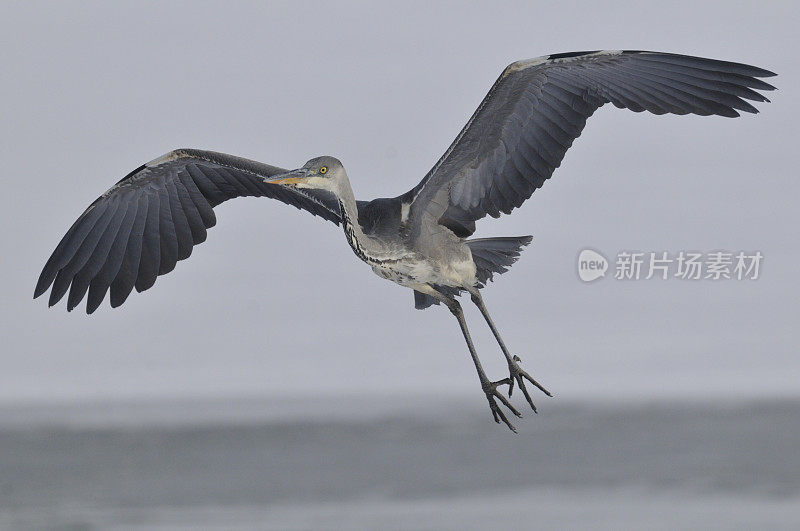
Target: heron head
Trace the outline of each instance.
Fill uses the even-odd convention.
[[[336,158],[329,156],[323,156],[309,160],[303,167],[284,173],[263,179],[265,183],[292,186],[298,188],[306,188],[326,190],[333,192],[338,192],[339,184],[346,176],[342,163]]]

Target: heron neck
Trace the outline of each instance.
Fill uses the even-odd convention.
[[[373,240],[364,234],[358,221],[358,213],[357,204],[351,187],[348,182],[345,182],[337,194],[342,220],[342,226],[348,243],[356,255],[362,260],[368,263],[379,261],[378,257],[379,249],[373,249],[374,245]]]
[[[357,203],[351,186],[347,180],[340,184],[339,189],[336,194],[339,203],[343,224],[347,223],[353,225],[354,232],[359,236],[363,237],[364,235],[358,223],[358,214]]]

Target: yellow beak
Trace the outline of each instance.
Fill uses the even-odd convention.
[[[288,185],[294,185],[304,181],[309,175],[309,170],[303,168],[265,178],[264,182],[269,184]]]
[[[300,177],[289,177],[287,178],[281,178],[276,180],[272,180],[264,181],[272,184],[296,184],[304,179]]]

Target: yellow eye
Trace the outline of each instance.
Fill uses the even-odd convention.
[[[319,168],[319,172],[320,174],[324,174],[327,173],[328,169],[327,166],[323,166]]]

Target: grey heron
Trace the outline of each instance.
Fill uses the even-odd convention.
[[[460,133],[420,183],[401,196],[357,202],[343,165],[333,156],[316,157],[292,171],[225,154],[194,149],[177,149],[135,169],[90,204],[66,233],[46,263],[35,287],[34,299],[50,289],[49,306],[56,304],[69,290],[66,309],[71,310],[87,295],[87,314],[96,310],[110,289],[110,305],[115,308],[124,302],[134,287],[139,293],[152,287],[158,276],[169,272],[206,238],[206,230],[216,224],[214,207],[234,197],[256,196],[273,198],[341,225],[352,251],[378,275],[413,290],[416,309],[443,303],[458,321],[495,421],[515,430],[500,405],[518,417],[520,413],[499,390],[506,384],[509,399],[516,385],[536,412],[527,384],[551,396],[520,364],[504,343],[484,303],[480,290],[496,275],[504,273],[516,261],[531,236],[470,239],[480,218],[511,213],[550,177],[595,110],[606,103],[637,112],[738,116],[740,111],[758,113],[748,101],[769,102],[760,92],[775,88],[760,79],[776,74],[754,66],[683,55],[644,51],[595,51],[556,54],[515,62],[506,67]],[[467,292],[482,314],[508,363],[508,377],[493,382],[482,368],[457,297]]]

